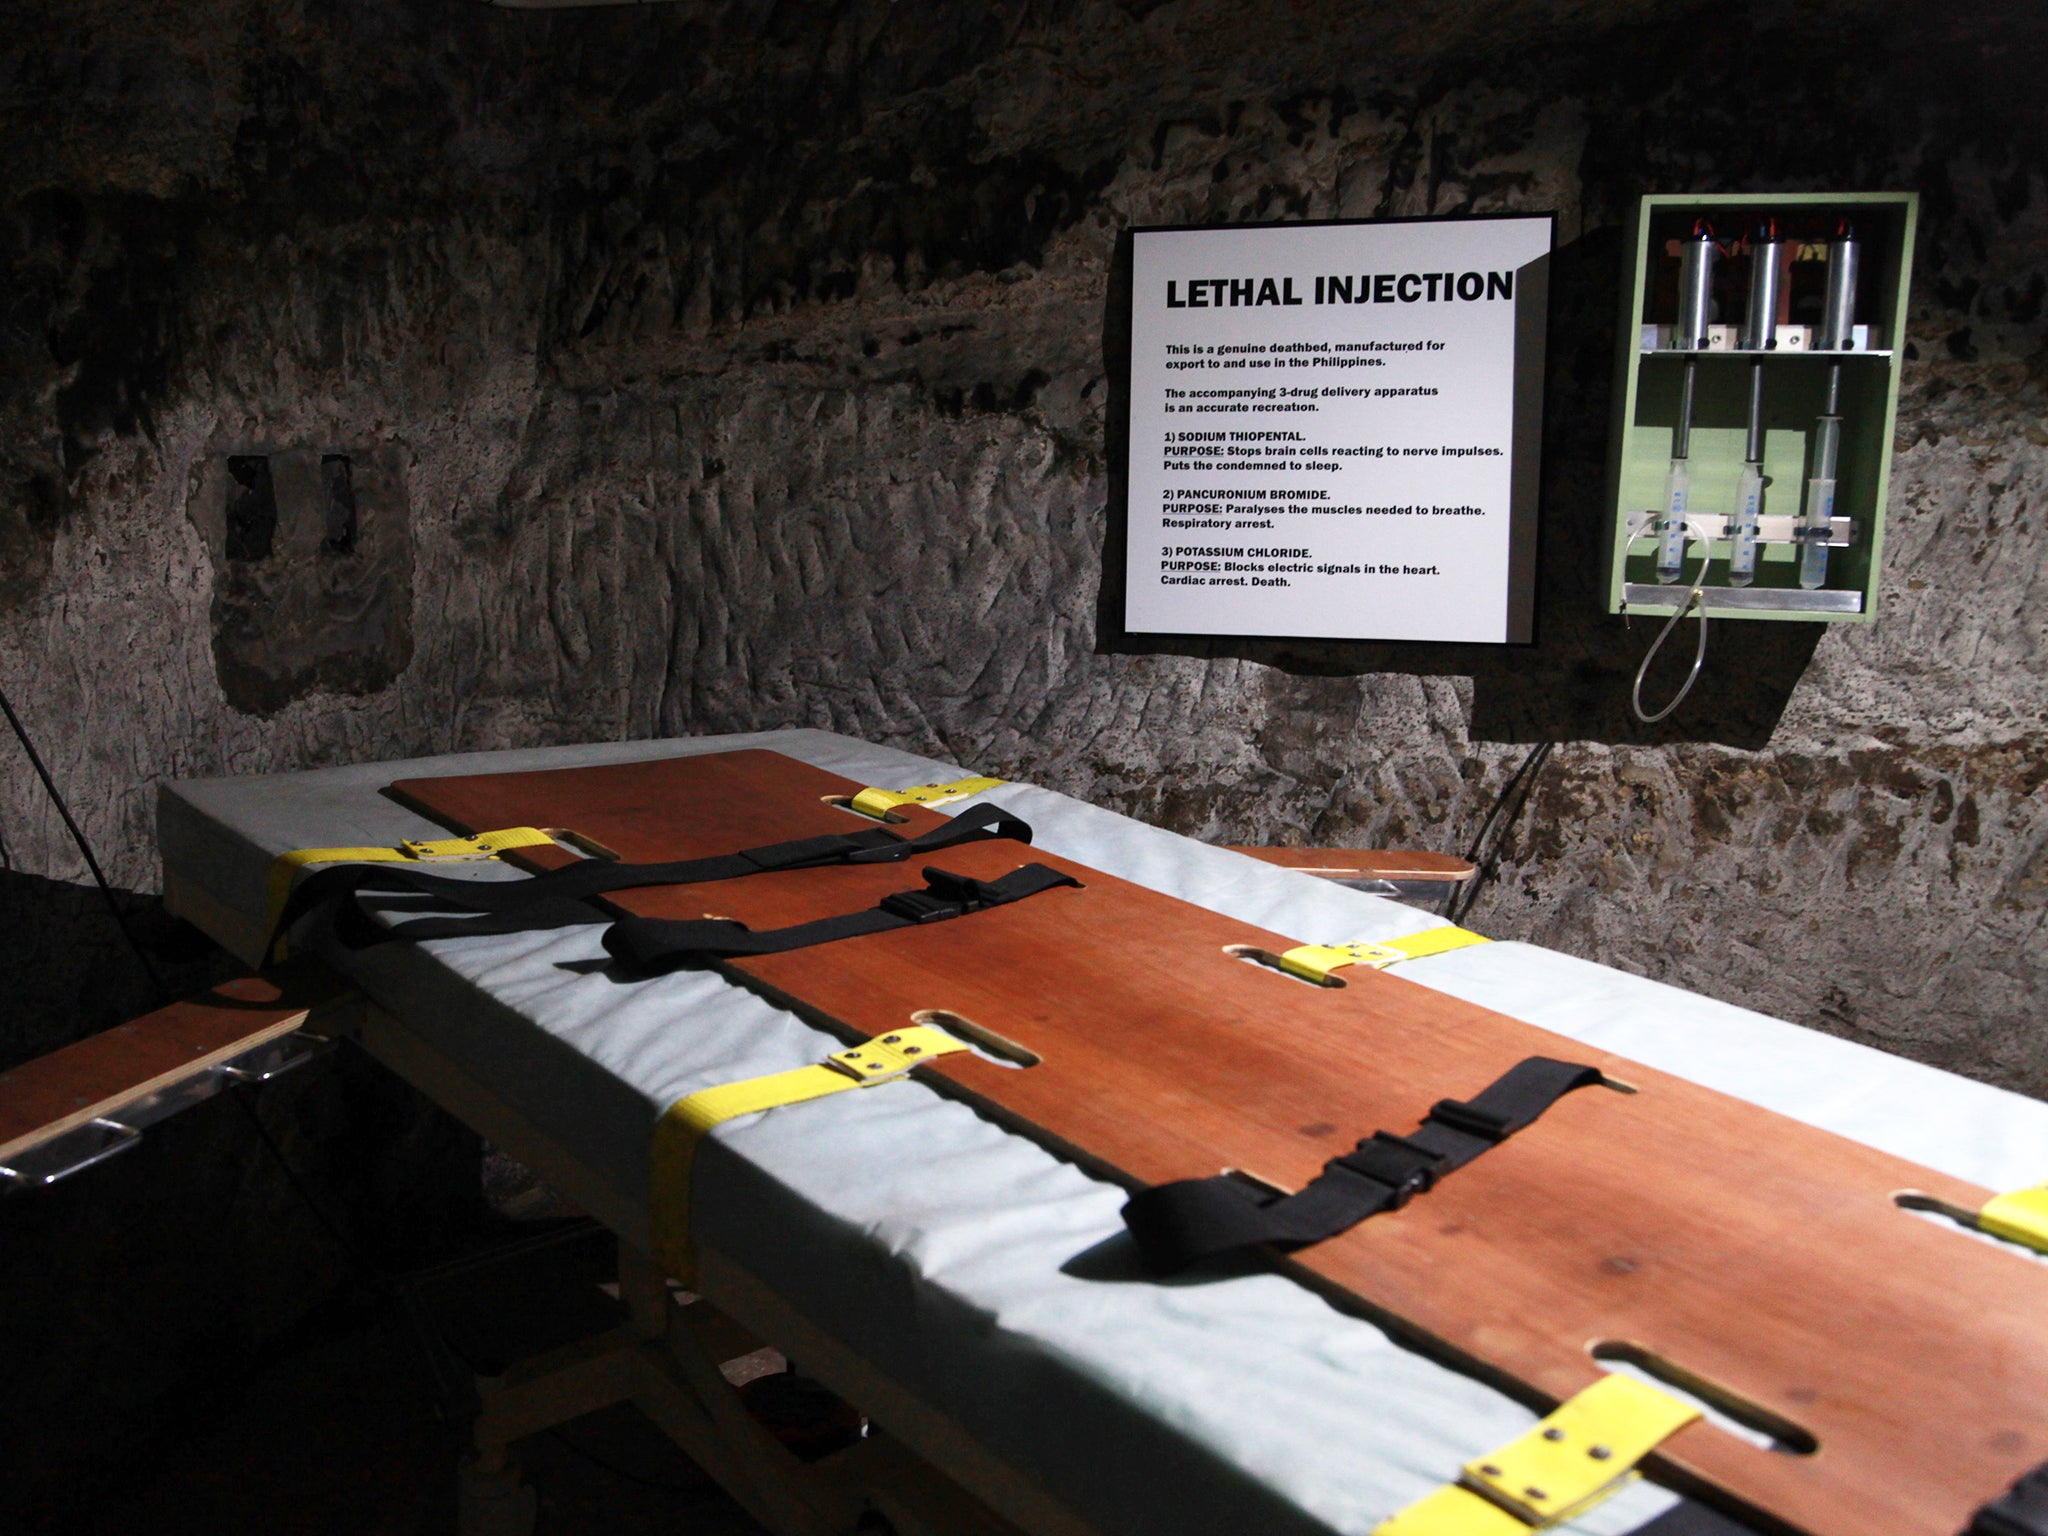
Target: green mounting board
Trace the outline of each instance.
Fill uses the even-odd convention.
[[[1652,195],[1639,201],[1622,292],[1608,484],[1611,530],[1607,577],[1607,611],[1668,613],[1689,600],[1697,548],[1689,542],[1685,581],[1659,588],[1654,575],[1655,540],[1647,534],[1631,542],[1630,517],[1659,509],[1671,456],[1684,358],[1698,358],[1690,458],[1694,515],[1732,513],[1743,460],[1750,370],[1760,355],[1764,366],[1765,519],[1802,514],[1812,434],[1824,404],[1828,370],[1840,362],[1842,428],[1835,514],[1855,521],[1854,542],[1831,549],[1827,584],[1816,595],[1803,594],[1797,582],[1797,545],[1787,542],[1760,543],[1754,586],[1737,595],[1726,583],[1727,542],[1712,543],[1703,599],[1711,617],[1862,624],[1874,621],[1918,202],[1914,193]],[[1728,241],[1764,215],[1775,216],[1793,239],[1822,239],[1837,217],[1848,217],[1864,247],[1855,321],[1870,326],[1869,350],[1843,352],[1643,350],[1643,329],[1676,320],[1664,282],[1676,269],[1664,246],[1705,216]]]

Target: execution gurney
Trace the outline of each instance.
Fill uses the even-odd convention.
[[[694,1224],[702,1289],[1024,1528],[1052,1531],[1366,1531],[1534,1418],[1509,1398],[1413,1353],[1286,1278],[1257,1272],[1191,1286],[1072,1273],[1071,1260],[1118,1234],[1123,1193],[922,1087],[908,1084],[725,1126],[701,1151]],[[644,1248],[649,1131],[666,1105],[699,1088],[808,1063],[842,1043],[711,972],[622,985],[588,973],[603,956],[593,929],[322,953],[378,1005],[362,1029],[366,1046]],[[1410,979],[1994,1189],[2037,1179],[2048,1158],[2048,1107],[1530,946],[1491,944],[1404,966]],[[161,820],[169,902],[248,959],[260,950],[271,862],[287,849],[443,835],[378,792],[395,779],[622,761],[762,745],[874,785],[949,777],[955,770],[815,731],[465,757],[166,787]],[[1315,939],[1389,939],[1433,925],[1420,913],[1210,849],[1025,785],[983,795],[1029,819],[1039,847],[1262,927]],[[1647,1483],[1626,1490],[1570,1527],[1584,1532],[1635,1531],[1673,1501]]]

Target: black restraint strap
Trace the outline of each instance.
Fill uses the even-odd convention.
[[[1172,1273],[1204,1259],[1261,1244],[1298,1247],[1327,1239],[1378,1213],[1394,1209],[1534,1121],[1567,1092],[1602,1080],[1596,1068],[1533,1056],[1522,1061],[1470,1101],[1439,1100],[1417,1131],[1404,1137],[1381,1131],[1327,1163],[1319,1176],[1294,1195],[1276,1195],[1229,1176],[1171,1182],[1133,1196],[1122,1213],[1146,1263],[1156,1273]]]
[[[2024,1475],[2006,1492],[1978,1510],[1965,1536],[2048,1536],[2048,1462]]]
[[[882,827],[797,840],[693,860],[637,865],[593,858],[517,881],[476,881],[434,873],[430,867],[388,863],[345,864],[314,872],[293,889],[274,928],[271,945],[309,911],[337,901],[336,932],[343,942],[355,948],[395,938],[418,940],[537,930],[609,921],[613,915],[589,904],[591,898],[613,891],[654,886],[715,882],[766,872],[839,865],[895,862],[974,841],[1004,838],[1029,844],[1034,836],[1028,823],[997,806],[970,807],[935,830],[909,840]],[[378,899],[388,894],[431,908],[456,909],[467,915],[423,917],[387,928],[372,921],[359,902],[365,894]]]
[[[779,953],[825,943],[944,920],[1015,902],[1061,886],[1080,887],[1080,881],[1043,865],[1030,863],[996,880],[984,881],[929,867],[923,871],[927,888],[893,893],[869,910],[758,933],[737,921],[718,919],[682,921],[627,917],[614,924],[602,938],[606,950],[637,974],[655,974],[722,959]]]

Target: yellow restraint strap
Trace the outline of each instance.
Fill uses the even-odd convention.
[[[969,1049],[961,1040],[929,1026],[914,1026],[872,1038],[860,1046],[834,1053],[824,1062],[702,1090],[676,1101],[657,1124],[651,1156],[651,1242],[654,1255],[678,1279],[688,1279],[694,1266],[689,1237],[690,1184],[696,1146],[711,1129],[733,1118],[898,1079],[929,1060]]]
[[[264,931],[269,934],[283,908],[299,871],[313,864],[348,862],[448,861],[493,858],[505,851],[551,843],[550,835],[533,827],[517,827],[440,840],[409,840],[394,846],[313,848],[288,851],[275,858],[268,877]]]
[[[996,778],[975,776],[943,784],[924,785],[898,791],[868,787],[852,797],[849,803],[851,809],[879,819],[896,806],[911,803],[934,806],[965,798],[1002,785],[1005,781]]]
[[[1377,1526],[1372,1536],[1519,1536],[1566,1520],[1602,1501],[1635,1476],[1636,1463],[1676,1431],[1701,1416],[1698,1408],[1624,1375],[1610,1375],[1572,1397],[1523,1436],[1463,1467],[1460,1481],[1433,1492]]]
[[[1362,942],[1333,946],[1304,944],[1278,956],[1281,968],[1294,975],[1319,984],[1329,984],[1332,971],[1356,964],[1378,969],[1490,941],[1480,935],[1458,927],[1447,925],[1382,943]]]
[[[1978,1215],[1978,1227],[1986,1232],[2048,1254],[2048,1183],[2038,1186],[2000,1195],[1985,1204]]]

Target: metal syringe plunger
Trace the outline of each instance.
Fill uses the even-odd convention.
[[[1850,226],[1844,222],[1829,250],[1824,308],[1818,349],[1828,351],[1852,350],[1855,344],[1854,327],[1857,292],[1860,276],[1860,243]]]
[[[1664,504],[1658,519],[1657,581],[1664,584],[1676,583],[1682,571],[1690,496],[1689,448],[1697,352],[1705,348],[1711,316],[1712,271],[1717,251],[1712,230],[1705,220],[1697,220],[1691,234],[1681,244],[1677,326],[1674,334],[1679,348],[1686,352],[1679,415],[1674,434],[1674,452],[1667,475]]]
[[[1680,263],[1677,322],[1674,335],[1678,348],[1689,351],[1704,350],[1708,343],[1708,330],[1712,322],[1712,288],[1715,259],[1718,253],[1711,227],[1704,219],[1696,222],[1692,232],[1680,245]]]
[[[1780,298],[1783,248],[1774,218],[1758,219],[1749,243],[1750,265],[1748,302],[1741,342],[1742,349],[1756,351],[1774,350]]]
[[[1764,485],[1762,415],[1763,361],[1760,355],[1752,362],[1744,466],[1738,478],[1735,513],[1729,524],[1729,583],[1743,588],[1753,583]],[[1779,302],[1782,247],[1774,219],[1759,219],[1750,241],[1750,282],[1747,311],[1741,340],[1743,349],[1761,354],[1775,348]]]

